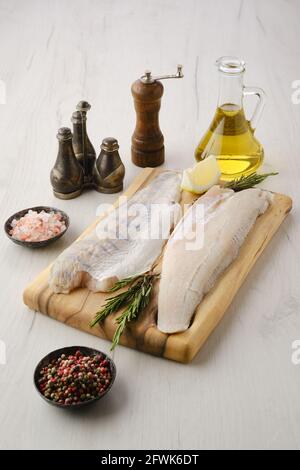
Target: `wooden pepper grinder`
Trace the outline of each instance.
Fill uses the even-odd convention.
[[[133,83],[131,89],[134,100],[134,104],[136,113],[136,127],[132,139],[132,145],[131,150],[133,163],[140,167],[155,167],[161,165],[164,161],[164,138],[159,126],[159,112],[161,104],[161,98],[163,94],[164,88],[160,80],[174,78],[183,78],[182,65],[177,65],[177,74],[153,77],[150,71],[146,71],[142,77]]]

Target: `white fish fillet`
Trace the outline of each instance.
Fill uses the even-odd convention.
[[[170,220],[171,224],[175,225],[175,218],[178,214],[178,202],[180,198],[180,175],[173,171],[167,171],[162,173],[145,188],[137,192],[127,203],[128,210],[141,207],[143,211],[136,222],[140,229],[140,233],[137,237],[129,234],[127,238],[123,239],[114,238],[107,229],[107,219],[99,223],[96,230],[88,237],[72,245],[59,256],[52,267],[49,282],[50,288],[57,293],[67,293],[80,286],[85,286],[94,291],[106,291],[112,287],[117,280],[141,273],[151,268],[155,260],[159,255],[166,240],[161,237],[154,239],[144,239],[143,230],[150,226],[153,215],[150,209],[151,204],[164,205],[164,213],[165,220]],[[136,214],[130,216],[122,210],[124,206],[122,205],[113,212],[119,219],[118,229],[123,226],[130,227],[130,223],[137,219]],[[106,236],[99,240],[99,233],[106,230]],[[169,236],[171,227],[169,225],[165,239]],[[158,220],[162,227],[165,222]],[[140,203],[144,206],[136,206]]]
[[[240,248],[258,216],[265,212],[272,198],[271,193],[258,189],[250,189],[235,193],[231,190],[214,186],[203,196],[199,198],[176,227],[169,240],[165,249],[163,260],[158,302],[158,329],[166,333],[173,333],[186,330],[189,326],[195,310],[204,296],[212,287],[220,275],[232,262],[237,256]],[[204,224],[204,243],[195,250],[187,250],[188,235],[186,231],[181,239],[176,235],[188,217],[192,221],[192,225],[195,229],[196,224]],[[203,217],[195,221],[196,215],[195,208],[197,204],[204,204]]]

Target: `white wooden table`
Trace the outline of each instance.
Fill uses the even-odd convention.
[[[300,448],[300,367],[291,363],[292,341],[300,339],[299,240],[300,106],[292,102],[292,82],[300,79],[299,32],[300,1],[261,0],[257,1],[219,0],[119,0],[113,1],[49,0],[0,0],[0,78],[6,83],[6,104],[0,105],[0,194],[2,222],[15,211],[35,205],[53,205],[67,211],[71,219],[71,229],[60,242],[46,249],[31,251],[15,245],[2,234],[0,242],[1,309],[0,318],[0,340],[6,343],[7,365],[0,365],[0,447],[5,449],[52,448],[112,449],[153,448],[183,449],[202,448]],[[39,359],[49,351],[65,345],[82,344],[109,351],[109,343],[70,328],[27,309],[22,302],[23,287],[76,238],[93,219],[99,204],[114,198],[89,191],[71,202],[54,199],[49,182],[49,173],[57,154],[56,130],[63,125],[70,125],[70,116],[80,98],[92,102],[88,123],[90,137],[98,152],[102,138],[111,134],[119,139],[121,156],[126,164],[126,187],[139,170],[130,163],[130,139],[135,121],[130,86],[148,67],[155,73],[173,73],[178,62],[184,64],[185,79],[166,83],[161,112],[161,124],[166,144],[167,166],[177,168],[193,165],[193,149],[208,125],[214,111],[217,97],[217,73],[213,63],[221,54],[242,56],[247,62],[246,83],[263,87],[268,94],[268,103],[256,134],[265,146],[266,162],[281,173],[264,185],[294,197],[294,209],[251,273],[222,322],[191,365],[180,365],[120,347],[113,354],[119,372],[113,391],[95,407],[73,414],[47,406],[35,392],[32,381],[33,370]]]

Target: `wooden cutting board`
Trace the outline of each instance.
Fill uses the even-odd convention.
[[[121,339],[121,344],[148,353],[185,363],[190,362],[195,356],[210,334],[221,320],[236,293],[254,264],[269,242],[292,207],[292,200],[285,195],[275,194],[273,202],[266,212],[258,218],[241,249],[238,257],[229,267],[219,279],[214,287],[205,297],[197,309],[192,323],[189,329],[181,333],[168,335],[159,331],[156,326],[158,284],[155,288],[155,294],[150,304],[137,321],[131,324]],[[47,282],[50,270],[50,265],[24,290],[24,302],[30,308],[45,314],[66,324],[100,337],[111,340],[115,330],[115,324],[114,317],[108,317],[101,326],[89,327],[89,323],[109,295],[101,293],[93,293],[85,288],[78,289],[67,295],[63,294],[54,294],[49,288]],[[144,187],[163,170],[146,168],[139,175],[125,193],[126,197],[131,197],[135,192]],[[79,238],[83,238],[92,231],[101,218],[97,218],[91,226],[87,228]],[[183,193],[181,203],[191,202],[193,198],[189,193]]]

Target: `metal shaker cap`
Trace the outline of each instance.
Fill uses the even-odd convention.
[[[76,107],[76,110],[82,112],[86,112],[90,110],[91,106],[87,101],[82,100],[82,101],[79,102]]]
[[[60,127],[57,134],[57,139],[60,141],[66,141],[72,139],[72,133],[70,129],[71,128],[65,127]]]
[[[108,137],[104,138],[101,145],[101,149],[108,152],[112,152],[117,150],[119,149],[118,140],[113,137]]]

